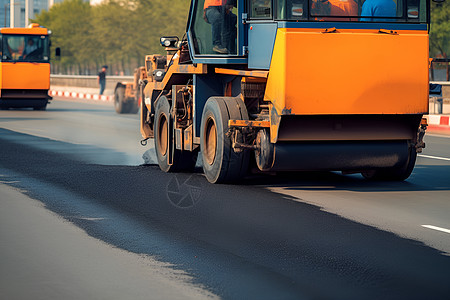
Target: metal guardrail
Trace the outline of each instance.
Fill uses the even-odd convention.
[[[51,74],[51,79],[56,81],[57,80],[61,81],[64,80],[92,80],[96,82],[97,82],[97,75],[69,75]],[[120,76],[110,75],[112,76],[107,75],[107,80],[110,81],[118,82],[123,81],[132,81],[134,77],[132,76]],[[434,82],[430,82],[430,83],[443,85],[444,86],[450,86],[450,81],[432,81]]]
[[[52,74],[50,78],[52,86],[75,87],[94,88],[98,89],[98,80],[96,75],[60,75]],[[430,113],[449,113],[450,107],[450,82],[442,81],[433,81],[432,83],[442,85],[442,95],[430,95],[429,104],[429,109]],[[118,82],[132,82],[134,77],[132,76],[106,76],[106,94],[112,95],[115,87]]]
[[[55,74],[51,74],[50,77],[56,79],[97,79],[97,75],[65,75]],[[113,79],[117,81],[126,81],[133,80],[133,76],[120,76],[110,75],[112,76],[107,75],[107,78],[109,78]]]
[[[50,78],[50,82],[51,86],[81,87],[92,88],[98,88],[98,77],[95,75],[59,75],[51,74]],[[134,78],[133,76],[110,76],[106,75],[106,90],[114,90],[115,86],[116,86],[117,82],[122,82],[126,81],[128,82],[132,82]]]
[[[432,82],[430,81],[431,84],[439,84],[443,86],[450,86],[450,81],[432,81]]]

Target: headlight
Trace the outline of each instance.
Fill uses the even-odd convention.
[[[162,37],[160,38],[160,42],[162,46],[167,47],[176,48],[179,40],[179,38],[175,36],[172,36],[168,37]]]

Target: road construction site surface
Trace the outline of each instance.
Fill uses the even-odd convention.
[[[309,172],[272,175],[252,175],[237,185],[213,185],[208,183],[199,168],[194,174],[168,174],[161,172],[155,162],[152,141],[145,147],[140,146],[139,115],[116,115],[111,103],[89,103],[85,101],[69,101],[56,97],[47,111],[15,110],[0,111],[0,299],[153,299],[215,298],[232,299],[448,299],[450,290],[450,137],[427,134],[425,141],[428,146],[419,157],[413,174],[406,182],[367,182],[359,175],[345,175],[335,172]]]

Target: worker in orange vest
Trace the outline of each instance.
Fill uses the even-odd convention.
[[[237,17],[231,11],[236,4],[236,0],[205,0],[204,5],[204,18],[207,23],[211,24],[212,30],[213,51],[220,54],[227,54],[234,50],[233,41],[235,37],[235,33],[232,29],[236,27]]]
[[[354,0],[312,0],[311,12],[313,16],[317,16],[321,17],[317,20],[326,21],[353,21],[358,19],[356,18],[339,18],[344,16],[353,17],[358,17],[358,3]]]

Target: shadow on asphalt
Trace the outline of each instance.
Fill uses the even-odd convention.
[[[39,111],[40,113],[63,112],[106,112],[110,113],[114,111],[113,110],[112,104],[110,107],[112,107],[110,109],[102,108],[98,108],[92,109],[84,108],[52,108],[50,103],[45,111]],[[34,115],[37,112],[31,108],[10,108],[5,111],[9,110],[18,111],[29,112],[33,112]],[[39,118],[27,118],[27,120],[34,119],[38,119],[39,121]],[[24,118],[17,118],[21,120]],[[2,119],[4,119],[3,116]]]
[[[113,112],[113,108],[112,105],[110,109],[98,108],[93,109],[81,108],[55,108],[49,107],[47,108],[47,112],[104,112],[111,113]]]
[[[24,118],[22,117],[1,117],[0,120],[0,122],[4,122],[19,121],[23,121]],[[49,119],[47,118],[25,118],[28,120],[41,121],[45,121]]]
[[[2,130],[0,136],[1,146],[0,167],[4,169],[2,180],[28,191],[31,196],[44,202],[46,206],[82,228],[91,235],[115,246],[139,254],[148,254],[192,275],[196,283],[202,284],[225,299],[430,299],[447,299],[450,292],[450,257],[420,243],[325,212],[315,206],[295,201],[289,197],[270,192],[255,185],[270,184],[293,185],[304,184],[328,187],[331,183],[341,189],[373,191],[386,190],[443,190],[439,185],[421,186],[406,182],[386,186],[381,183],[369,183],[361,179],[330,173],[309,173],[277,177],[264,176],[252,177],[240,185],[210,185],[202,174],[168,174],[160,171],[157,166],[110,166],[81,163],[66,155],[32,147],[2,136],[18,134]],[[426,166],[425,172],[447,172],[439,166]],[[99,217],[98,221],[88,220],[82,216]],[[66,144],[70,149],[76,149],[76,145]]]
[[[27,134],[21,133],[0,128],[0,135],[1,139],[10,141],[16,143],[27,145],[31,152],[38,150],[50,151],[65,155],[71,159],[83,162],[94,162],[98,164],[114,165],[119,164],[124,164],[135,159],[132,159],[124,153],[84,144],[72,144]],[[22,121],[24,119],[18,119],[18,121]],[[0,118],[0,121],[4,118]]]
[[[279,173],[275,175],[262,175],[249,177],[245,182],[246,185],[261,185],[275,187],[282,187],[293,190],[314,190],[318,191],[331,190],[345,190],[359,192],[376,192],[399,191],[423,191],[450,190],[450,165],[416,165],[411,176],[405,181],[398,182],[388,181],[370,181],[363,178],[360,174],[348,175],[344,175],[339,172],[289,172]]]

